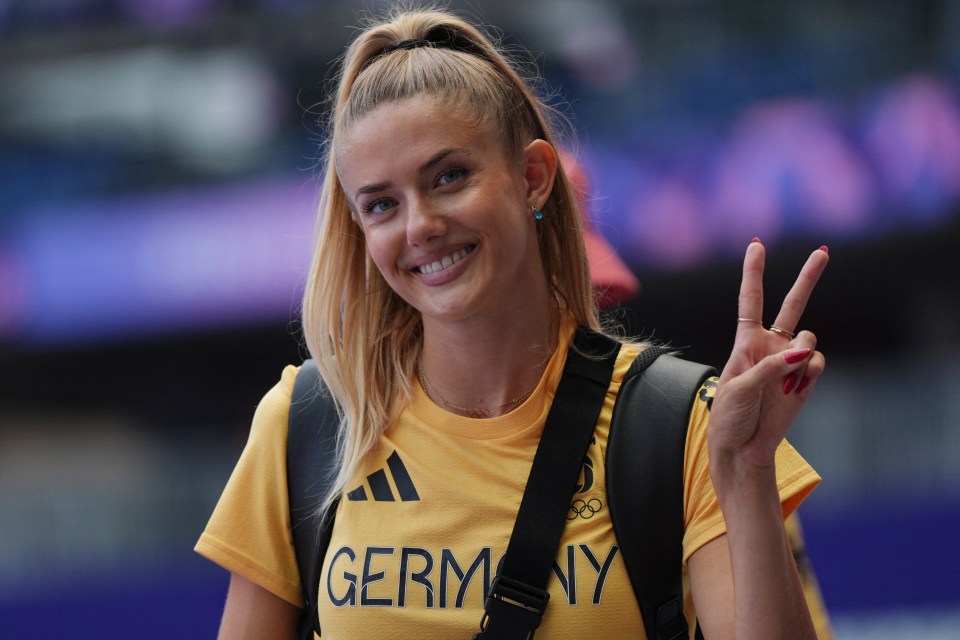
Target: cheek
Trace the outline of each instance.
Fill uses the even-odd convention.
[[[384,234],[374,231],[365,233],[367,254],[369,260],[383,276],[386,280],[390,281],[392,272],[395,268],[399,254],[396,249],[390,238]]]

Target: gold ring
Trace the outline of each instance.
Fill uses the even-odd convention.
[[[738,323],[743,322],[762,324],[762,320],[749,318],[744,318],[738,317],[737,320]]]
[[[796,335],[790,331],[780,327],[776,325],[771,325],[769,329],[771,331],[785,336],[789,339],[793,339]]]

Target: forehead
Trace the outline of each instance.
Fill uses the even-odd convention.
[[[343,130],[337,145],[337,165],[341,172],[358,161],[364,164],[377,160],[389,163],[419,153],[426,153],[438,145],[453,148],[467,147],[472,148],[505,147],[504,137],[495,127],[476,116],[470,106],[459,101],[422,96],[383,103],[356,120]]]

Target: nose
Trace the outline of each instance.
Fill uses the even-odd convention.
[[[437,238],[442,237],[447,231],[447,219],[443,212],[438,209],[436,204],[427,199],[417,199],[410,202],[407,214],[406,226],[407,240],[411,246],[422,246]]]

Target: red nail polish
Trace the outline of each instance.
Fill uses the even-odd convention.
[[[825,252],[823,253],[828,253],[829,251],[827,246],[825,245],[824,245],[820,247],[819,250]]]
[[[759,243],[760,241],[759,237],[753,237],[752,242],[753,243]]]
[[[783,385],[783,391],[784,395],[789,394],[794,388],[797,382],[797,378],[796,374],[792,373],[785,378]]]
[[[802,348],[786,352],[783,357],[788,364],[794,364],[802,361],[809,357],[812,351],[810,348]]]
[[[801,393],[810,383],[810,377],[805,375],[801,379],[795,390],[797,394]]]

